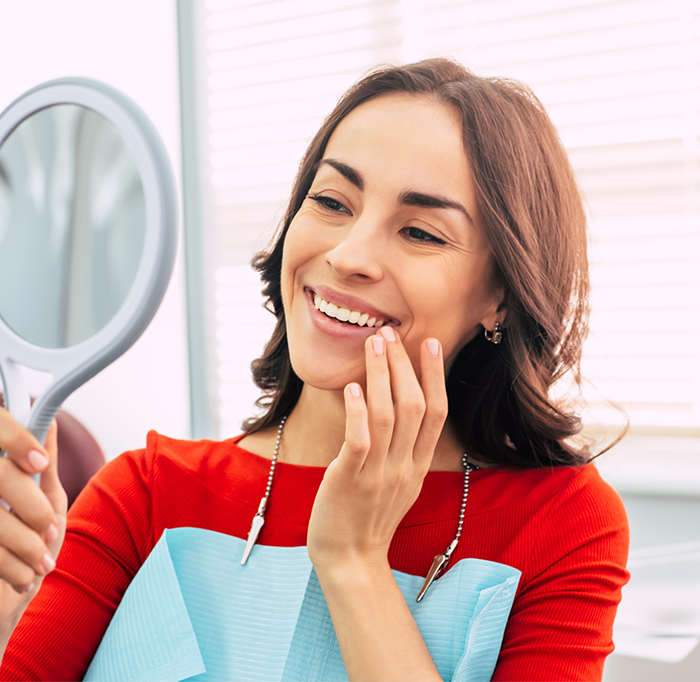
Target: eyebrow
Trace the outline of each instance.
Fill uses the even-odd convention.
[[[438,195],[431,195],[414,191],[403,191],[399,198],[400,204],[425,208],[453,209],[460,211],[467,219],[469,223],[473,226],[475,225],[473,218],[462,204],[454,200]],[[328,164],[342,175],[355,186],[362,191],[364,188],[364,180],[361,174],[356,170],[346,164],[334,159],[323,158],[319,163],[319,167],[324,164]]]
[[[457,210],[464,214],[471,225],[475,224],[471,216],[464,206],[460,203],[451,199],[437,195],[429,195],[413,191],[406,191],[401,193],[399,202],[405,205],[427,208],[447,208]]]
[[[345,177],[349,181],[359,189],[364,190],[364,180],[361,174],[351,167],[337,160],[324,158],[320,162],[319,167],[324,164],[328,164]]]

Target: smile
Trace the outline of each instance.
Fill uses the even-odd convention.
[[[367,313],[362,313],[359,311],[352,311],[346,308],[339,308],[338,306],[323,299],[317,294],[314,295],[314,303],[315,307],[327,316],[338,320],[339,321],[360,326],[375,327],[381,327],[384,323],[383,319],[378,321],[376,317],[372,317]]]
[[[359,327],[378,328],[385,325],[396,325],[399,324],[390,318],[384,317],[374,312],[367,312],[346,307],[337,304],[324,298],[314,291],[310,291],[315,308],[327,317],[346,324]]]

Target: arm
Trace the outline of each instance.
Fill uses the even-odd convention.
[[[44,578],[53,568],[62,543],[65,529],[67,498],[58,478],[56,427],[55,421],[49,430],[45,448],[4,409],[0,407],[0,448],[8,455],[0,459],[0,496],[12,511],[4,506],[0,508],[0,660],[4,655],[9,639],[30,602],[36,595]],[[29,474],[41,473],[39,488]]]
[[[151,516],[150,485],[152,452],[146,451],[127,453],[107,464],[91,481],[78,498],[69,513],[65,541],[55,569],[47,578],[22,617],[9,643],[0,671],[0,679],[78,679],[82,678],[124,592],[146,556],[151,542]]]
[[[434,665],[386,563],[386,538],[392,536],[398,520],[405,512],[404,501],[413,498],[409,491],[424,475],[403,459],[402,472],[391,469],[401,458],[391,451],[398,445],[384,435],[385,449],[372,450],[381,443],[382,382],[385,390],[389,379],[377,382],[375,362],[368,347],[368,406],[346,390],[346,440],[340,455],[329,468],[317,496],[309,527],[308,547],[331,613],[349,679],[438,679]],[[600,479],[593,465],[576,469],[562,468],[560,476],[551,476],[551,494],[545,494],[537,528],[528,527],[521,540],[532,554],[525,560],[523,581],[508,624],[494,680],[600,680],[605,657],[612,651],[612,624],[623,584],[629,579],[625,567],[628,544],[628,528],[624,508],[618,495]],[[404,448],[414,438],[413,463],[419,463],[422,426],[417,437],[407,424],[411,421],[402,411],[411,412],[410,372],[401,373],[399,345],[388,343],[392,393],[397,398],[395,409],[385,394],[383,405],[394,434],[404,435]],[[426,415],[422,425],[430,424],[430,411],[440,414],[440,391],[431,387],[429,356],[421,356]]]
[[[629,540],[629,534],[624,506],[618,495],[602,481],[592,465],[574,479],[574,484],[557,496],[550,505],[523,577],[524,581],[511,613],[493,680],[601,680],[606,656],[613,651],[612,627],[622,588],[630,576],[625,569]]]
[[[367,404],[357,383],[345,388],[346,418],[345,442],[337,459],[329,466],[316,498],[309,525],[308,548],[329,608],[347,672],[350,680],[440,680],[439,675],[389,566],[387,555],[396,527],[418,496],[446,417],[447,403],[441,350],[435,340],[423,343],[421,350],[421,387],[399,339],[390,329],[382,328],[382,335],[368,339],[366,346],[367,380]]]
[[[334,571],[326,571],[319,579],[327,602],[348,674],[350,680],[442,680],[439,675],[406,602],[387,564],[372,567],[362,561],[354,565],[348,563]]]

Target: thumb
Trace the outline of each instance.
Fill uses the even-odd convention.
[[[49,464],[41,474],[40,487],[52,505],[56,516],[58,527],[58,537],[50,539],[48,543],[55,556],[62,542],[63,535],[65,531],[65,520],[67,509],[67,496],[58,476],[57,424],[54,419],[48,432],[45,445],[49,460]]]

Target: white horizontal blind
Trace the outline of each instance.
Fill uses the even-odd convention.
[[[440,55],[453,56],[482,74],[514,77],[530,85],[548,109],[573,160],[590,211],[593,294],[592,333],[586,347],[584,370],[592,384],[587,393],[595,421],[620,420],[604,401],[618,401],[629,411],[633,424],[700,427],[700,304],[700,6],[694,0],[481,0],[274,1],[211,0],[206,4],[208,35],[209,157],[216,237],[213,268],[217,292],[217,353],[222,437],[235,432],[257,394],[250,381],[248,366],[270,334],[272,317],[257,305],[259,283],[246,265],[262,238],[269,238],[280,217],[298,163],[311,136],[345,89],[373,65]]]
[[[617,419],[607,400],[617,401],[628,411],[633,425],[700,427],[700,167],[700,3],[694,0],[508,0],[459,2],[424,0],[422,13],[424,54],[451,54],[481,73],[516,78],[530,85],[548,110],[568,150],[588,204],[591,230],[592,292],[591,336],[587,342],[583,370],[590,383],[585,392],[595,422]]]
[[[397,1],[337,0],[331,3],[321,0],[253,2],[214,0],[207,2],[209,115],[209,157],[216,238],[214,272],[217,303],[216,344],[220,434],[223,438],[240,431],[240,421],[253,413],[253,402],[259,395],[250,378],[249,363],[259,355],[273,328],[274,317],[262,309],[259,280],[248,264],[253,253],[270,239],[282,215],[300,159],[314,133],[346,88],[377,63],[399,60],[401,47],[401,19]]]

